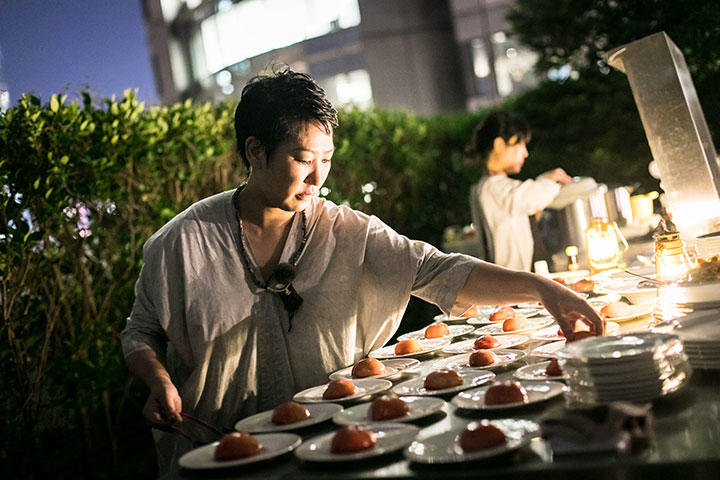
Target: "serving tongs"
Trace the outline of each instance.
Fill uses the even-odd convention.
[[[226,433],[202,420],[186,412],[181,412],[181,417],[185,420],[193,423],[212,433],[218,439],[222,437]],[[168,431],[178,435],[192,442],[195,447],[209,443],[206,441],[201,441],[191,437],[181,428],[176,425],[168,427]]]
[[[648,277],[632,272],[628,270],[624,270],[624,273],[637,277],[641,278],[644,280],[638,283],[638,288],[653,288],[664,285],[665,283],[661,281]]]

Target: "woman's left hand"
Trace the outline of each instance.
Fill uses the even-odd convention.
[[[605,321],[588,303],[583,297],[558,283],[551,280],[542,282],[538,290],[541,301],[545,308],[555,318],[568,341],[574,340],[577,332],[589,330],[593,335],[600,336],[605,334]],[[586,325],[586,329],[577,325],[578,321]]]

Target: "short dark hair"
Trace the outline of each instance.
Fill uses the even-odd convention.
[[[324,91],[309,75],[293,71],[288,67],[284,67],[270,75],[263,75],[255,77],[249,81],[242,91],[241,98],[235,112],[234,122],[237,148],[244,164],[249,168],[249,163],[245,155],[245,143],[248,137],[256,137],[264,147],[266,155],[270,157],[279,144],[299,134],[302,127],[309,122],[318,122],[329,135],[338,125],[337,113],[328,100]]]
[[[523,142],[528,143],[531,138],[531,131],[529,125],[523,118],[506,111],[497,111],[487,116],[475,129],[466,150],[466,155],[471,158],[486,162],[493,147],[495,138],[499,137],[508,142],[513,136],[517,136],[517,142]]]

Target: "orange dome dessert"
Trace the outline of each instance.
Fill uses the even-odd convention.
[[[623,317],[631,315],[633,311],[631,307],[627,304],[619,301],[609,303],[602,308],[600,312],[604,318],[612,318]]]
[[[494,353],[488,350],[477,350],[472,353],[469,358],[469,365],[473,367],[482,367],[494,364],[496,361],[496,357]]]
[[[450,331],[448,325],[442,322],[438,322],[429,326],[425,329],[425,333],[424,335],[426,339],[439,338],[449,335]]]
[[[310,411],[303,405],[293,401],[289,401],[278,405],[273,411],[271,419],[271,422],[278,425],[283,425],[298,422],[306,419],[310,417]]]
[[[473,423],[463,430],[459,437],[459,444],[463,451],[467,452],[471,452],[488,449],[504,445],[506,442],[506,438],[503,432],[498,428],[492,425],[485,425]]]
[[[429,373],[424,381],[424,387],[428,390],[438,390],[462,385],[463,381],[461,376],[456,371],[447,369],[440,370]]]
[[[500,346],[501,344],[496,338],[490,335],[485,335],[475,340],[473,347],[475,349],[490,349],[495,348]]]
[[[398,342],[395,346],[394,351],[396,355],[403,355],[407,354],[416,353],[422,351],[422,347],[420,343],[416,340],[412,339],[404,340]]]
[[[332,453],[351,453],[366,450],[374,447],[375,443],[375,436],[369,431],[357,426],[346,426],[336,432],[331,441],[330,449]]]
[[[220,439],[218,444],[215,448],[213,458],[217,461],[227,461],[245,458],[259,454],[263,449],[262,445],[258,442],[256,438],[247,433],[235,432],[225,435]]]
[[[496,405],[512,403],[526,403],[528,399],[527,391],[522,385],[514,381],[506,381],[491,385],[486,391],[484,400],[486,405]]]
[[[589,279],[582,279],[577,281],[572,285],[572,289],[577,292],[582,293],[587,292],[591,292],[594,288],[594,281]]]
[[[501,307],[490,315],[489,320],[492,322],[499,322],[504,321],[510,318],[515,318],[516,314],[515,310],[512,307],[506,306]]]
[[[528,324],[527,320],[521,316],[515,316],[505,320],[502,327],[505,332],[521,330],[527,328]]]
[[[552,280],[556,282],[561,284],[562,285],[566,285],[566,281],[563,278],[559,277],[553,277]]]
[[[409,411],[408,403],[397,397],[388,395],[384,395],[374,400],[370,405],[369,414],[372,421],[383,421],[398,418],[406,415]]]
[[[344,379],[339,379],[333,381],[329,383],[322,396],[323,399],[326,400],[337,399],[349,396],[354,394],[356,388],[354,384],[350,380]]]
[[[550,362],[546,368],[545,372],[547,376],[551,377],[562,376],[563,373],[560,367],[557,359],[553,358]]]
[[[374,358],[370,357],[371,358],[364,358],[354,365],[351,372],[352,376],[360,378],[379,375],[383,374],[385,372],[385,368],[383,364],[378,360]]]
[[[477,316],[481,314],[480,310],[479,310],[477,305],[474,305],[468,309],[460,315],[463,318],[467,318]]]

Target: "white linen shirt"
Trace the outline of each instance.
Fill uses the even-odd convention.
[[[494,263],[517,270],[531,271],[534,244],[528,216],[546,208],[559,193],[561,185],[543,176],[523,181],[512,179],[504,175],[493,175],[481,178],[479,192],[479,202],[491,233],[494,250]]]
[[[316,197],[306,211],[309,237],[303,254],[298,260],[293,286],[305,301],[292,319],[292,330],[288,332],[289,318],[278,295],[255,286],[238,250],[239,230],[232,200],[232,190],[201,200],[174,218],[151,237],[144,246],[144,264],[135,288],[136,299],[121,338],[125,356],[149,348],[167,356],[167,367],[182,399],[183,410],[218,426],[232,428],[237,420],[287,401],[298,391],[328,382],[328,373],[357,362],[371,351],[384,345],[398,328],[411,293],[437,305],[448,314],[477,259],[459,254],[445,254],[428,244],[399,235],[377,218]],[[176,468],[178,456],[192,447],[181,436],[155,433],[161,472]],[[287,263],[302,239],[302,215],[295,215],[280,261]]]

